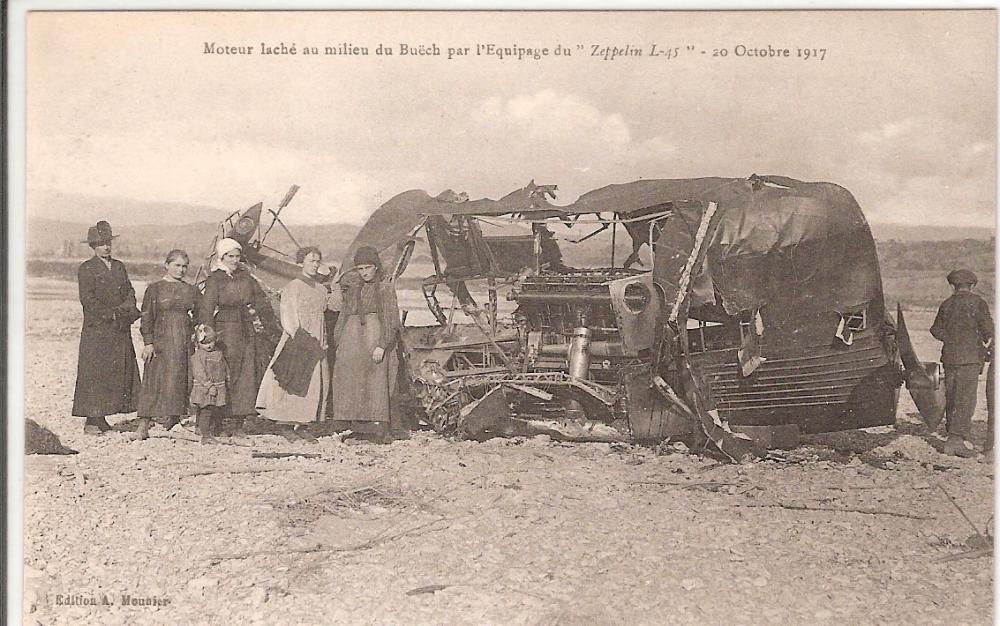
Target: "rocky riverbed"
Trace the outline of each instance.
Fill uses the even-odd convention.
[[[24,459],[24,620],[31,624],[733,624],[986,624],[992,621],[993,556],[984,548],[993,530],[993,465],[939,455],[941,436],[925,432],[904,391],[896,427],[809,437],[801,447],[749,465],[728,465],[666,445],[655,448],[609,444],[565,444],[541,438],[458,443],[424,431],[387,446],[323,439],[319,444],[291,443],[270,435],[228,441],[229,445],[201,446],[190,429],[154,430],[150,441],[134,441],[128,432],[85,438],[80,419],[70,417],[80,312],[65,284],[37,284],[29,294],[26,335],[26,414],[57,433],[78,455]],[[907,318],[924,359],[936,358],[936,345],[925,334],[932,315],[915,312]],[[974,426],[975,443],[982,444],[985,414],[981,407]],[[311,457],[254,458],[264,452],[306,453]]]

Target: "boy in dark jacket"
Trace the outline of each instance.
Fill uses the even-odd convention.
[[[971,421],[977,403],[978,378],[982,370],[987,350],[993,339],[994,331],[992,318],[986,301],[971,291],[978,279],[972,271],[962,269],[951,272],[946,278],[953,288],[953,294],[942,303],[930,331],[935,338],[943,342],[941,359],[945,372],[946,411],[948,438],[944,447],[944,454],[967,458],[977,454],[965,444],[971,432]]]

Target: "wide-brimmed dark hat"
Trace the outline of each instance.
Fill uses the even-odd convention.
[[[111,225],[106,221],[98,221],[96,225],[89,228],[88,231],[87,240],[83,242],[93,246],[110,244],[117,236],[112,233]]]
[[[947,276],[947,280],[949,284],[957,286],[964,285],[975,285],[978,281],[977,276],[972,271],[964,269],[951,271]]]

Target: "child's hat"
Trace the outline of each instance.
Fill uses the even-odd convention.
[[[208,343],[216,341],[216,331],[210,326],[203,324],[201,324],[196,327],[196,341],[199,343]]]

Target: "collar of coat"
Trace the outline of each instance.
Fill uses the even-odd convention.
[[[220,264],[215,268],[214,272],[221,272],[228,277],[232,278],[241,274],[241,268],[238,267],[234,270],[230,270],[224,266]]]
[[[91,264],[97,266],[110,270],[118,259],[111,258],[106,261],[96,255],[87,260],[91,263]]]

